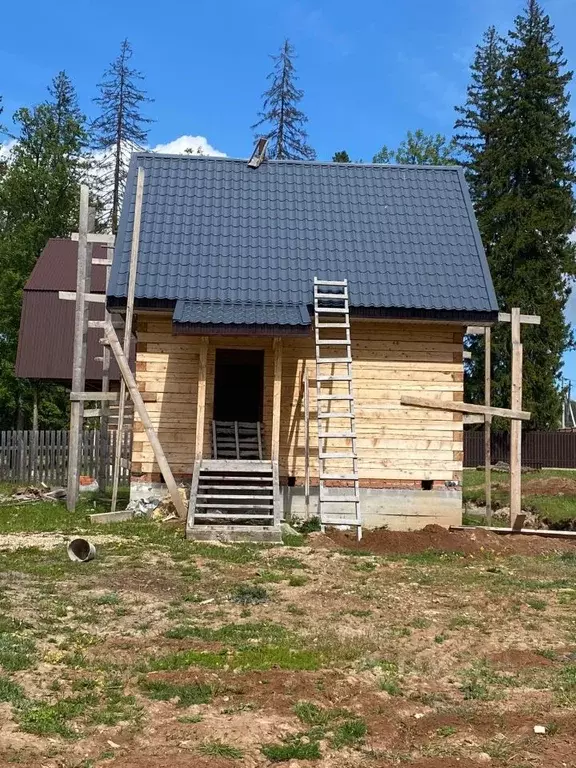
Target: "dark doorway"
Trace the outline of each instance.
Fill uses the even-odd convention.
[[[214,395],[214,412],[213,417],[215,421],[261,422],[263,418],[263,401],[264,351],[256,350],[239,350],[217,349],[216,353]]]

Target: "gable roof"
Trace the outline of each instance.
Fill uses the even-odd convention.
[[[68,239],[52,238],[47,243],[38,259],[24,288],[15,372],[17,377],[70,383],[72,378],[75,317],[75,302],[59,299],[58,291],[76,291],[77,277],[78,243]],[[89,329],[86,365],[86,380],[90,388],[99,387],[102,379],[102,364],[97,362],[94,358],[102,354],[100,340],[102,332],[97,329]],[[106,266],[93,265],[91,275],[91,292],[105,293]],[[104,320],[104,306],[101,304],[89,304],[89,320]],[[100,245],[93,245],[93,258],[106,259],[106,249]],[[120,380],[120,373],[113,358],[110,369],[110,380],[115,381]]]
[[[136,306],[174,306],[178,301],[177,315],[212,324],[242,324],[247,313],[258,321],[257,307],[269,307],[261,313],[263,323],[286,316],[286,308],[311,306],[314,276],[328,280],[348,279],[351,312],[393,316],[447,317],[456,314],[462,319],[492,319],[498,307],[462,169],[457,167],[407,166],[280,161],[266,161],[255,170],[240,159],[138,153],[132,156],[108,294],[112,307],[126,302],[137,167],[145,168],[145,178],[136,289]]]

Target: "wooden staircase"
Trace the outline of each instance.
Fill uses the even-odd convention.
[[[201,540],[240,541],[257,541],[281,543],[281,503],[278,480],[278,469],[273,462],[257,460],[232,460],[215,459],[196,462],[191,489],[187,525],[187,538]]]

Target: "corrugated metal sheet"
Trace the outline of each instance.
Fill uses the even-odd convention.
[[[50,239],[37,262],[24,290],[16,365],[16,376],[26,378],[70,382],[72,373],[75,302],[58,299],[59,290],[76,291],[77,243],[63,239]],[[102,356],[102,345],[98,342],[104,332],[93,329],[88,331],[88,341],[86,375],[87,381],[97,386],[102,377],[102,363],[94,361],[95,356]],[[105,293],[105,266],[93,266],[91,291],[97,293]],[[101,321],[104,317],[104,305],[90,304],[89,319]],[[93,258],[106,258],[106,249],[96,244],[93,248]],[[121,376],[113,359],[110,371],[111,381],[117,381]]]
[[[138,300],[193,301],[221,304],[278,304],[311,305],[313,278],[349,280],[351,307],[494,313],[498,308],[462,170],[456,167],[404,166],[267,161],[257,169],[250,169],[244,160],[140,153],[132,156],[109,291],[111,299],[126,297],[137,166],[146,170],[136,292]]]
[[[172,319],[176,324],[253,325],[289,326],[309,328],[311,324],[311,319],[306,305],[263,304],[259,303],[245,304],[218,302],[203,302],[177,301]]]

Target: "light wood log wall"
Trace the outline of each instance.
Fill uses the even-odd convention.
[[[353,368],[360,477],[368,484],[386,481],[456,480],[460,478],[463,456],[462,414],[400,406],[400,396],[405,393],[455,400],[463,400],[462,327],[455,325],[353,320],[351,333],[353,342]],[[138,320],[137,382],[141,391],[156,393],[156,402],[146,404],[175,475],[190,475],[194,450],[200,336],[173,336],[170,317],[142,313]],[[283,338],[282,413],[280,436],[280,473],[282,477],[294,476],[299,485],[304,477],[304,423],[303,378],[306,373],[311,378],[311,477],[318,477],[317,458],[314,343],[311,337]],[[213,405],[215,358],[215,348],[251,348],[265,350],[264,393],[264,434],[266,452],[270,454],[273,382],[272,338],[219,337],[211,336],[208,357],[204,457],[210,457],[210,423]],[[159,472],[141,424],[136,420],[132,471],[149,475]],[[343,429],[347,423],[334,421],[331,429]],[[340,384],[334,383],[331,392],[338,393]]]

